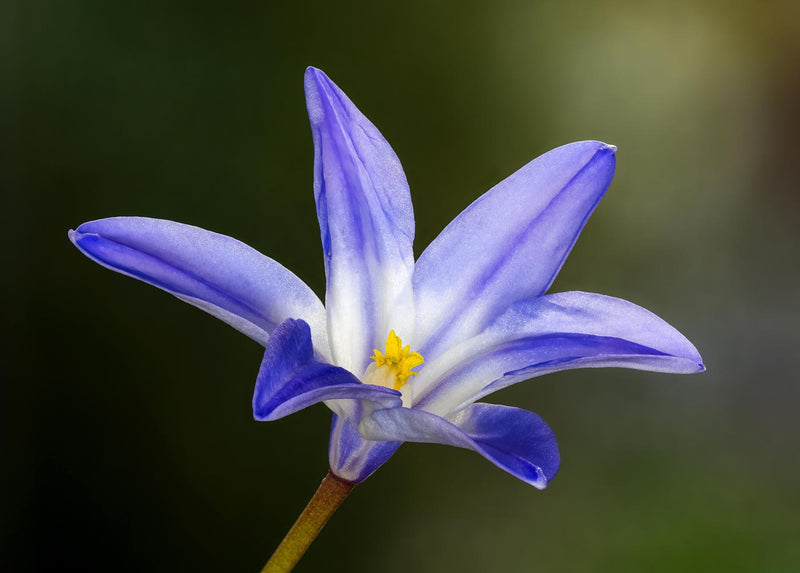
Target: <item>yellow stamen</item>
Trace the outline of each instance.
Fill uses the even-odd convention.
[[[396,334],[393,329],[389,334],[386,342],[385,353],[381,353],[378,349],[374,349],[374,355],[370,358],[375,361],[376,368],[387,367],[395,377],[391,388],[398,390],[404,385],[409,377],[418,373],[411,370],[424,362],[422,355],[416,352],[410,352],[410,345],[403,347],[402,341]]]

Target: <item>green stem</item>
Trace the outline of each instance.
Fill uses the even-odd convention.
[[[329,471],[312,498],[262,570],[262,573],[285,573],[291,571],[317,536],[325,524],[348,495],[355,485],[336,476]]]

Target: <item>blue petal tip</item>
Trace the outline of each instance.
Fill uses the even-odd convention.
[[[326,74],[321,70],[312,66],[306,68],[304,75],[305,81],[307,82],[312,80],[318,82],[325,80],[330,81]]]
[[[78,242],[84,234],[80,232],[80,226],[78,230],[68,229],[68,238],[72,244],[79,248],[80,248]]]

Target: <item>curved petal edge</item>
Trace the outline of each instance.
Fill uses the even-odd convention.
[[[374,402],[374,407],[390,408],[403,403],[399,392],[378,386],[363,384],[347,370],[315,360],[310,328],[303,320],[287,319],[274,330],[266,348],[257,378],[253,399],[254,418],[260,421],[271,421],[281,418],[319,402],[331,400],[352,399]]]
[[[500,405],[480,403],[471,405],[449,420],[422,410],[403,408],[377,410],[362,421],[359,430],[366,438],[374,440],[391,440],[445,444],[472,450],[480,454],[502,469],[539,489],[543,489],[556,474],[560,464],[560,456],[554,433],[541,417],[526,410]]]
[[[598,141],[582,141],[561,146],[538,157],[482,195],[453,220],[428,246],[417,261],[414,277],[417,347],[424,356],[432,358],[448,348],[479,333],[510,305],[517,301],[542,295],[552,283],[588,219],[610,185],[616,167],[615,147]]]
[[[314,174],[314,190],[322,241],[327,283],[326,304],[333,362],[359,374],[366,369],[372,349],[380,346],[392,328],[409,337],[414,318],[412,289],[414,221],[413,208],[407,181],[399,160],[389,144],[374,125],[364,116],[340,88],[322,70],[307,68],[305,76],[305,92],[315,151]]]
[[[102,266],[160,288],[222,320],[264,346],[276,325],[290,317],[300,318],[310,324],[314,332],[317,352],[323,357],[328,357],[325,310],[320,300],[304,282],[283,266],[236,239],[193,226],[171,221],[141,217],[114,217],[87,222],[69,232],[69,238],[82,253]]]
[[[621,367],[659,372],[692,373],[703,371],[705,367],[697,350],[680,332],[652,312],[625,300],[598,294],[575,291],[554,294],[522,301],[513,305],[483,332],[427,365],[414,382],[415,406],[445,416],[501,388],[544,374],[567,369],[593,367]]]

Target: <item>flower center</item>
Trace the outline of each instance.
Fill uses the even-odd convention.
[[[396,334],[393,329],[388,336],[385,347],[385,353],[381,353],[378,349],[374,349],[374,355],[370,358],[375,361],[367,370],[365,374],[365,383],[374,384],[398,390],[405,385],[408,377],[419,374],[411,370],[424,362],[422,355],[416,352],[410,352],[410,345],[403,347],[402,341]]]

